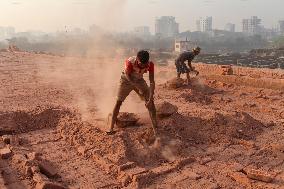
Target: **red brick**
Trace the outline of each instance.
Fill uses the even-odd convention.
[[[44,175],[40,173],[36,173],[33,175],[33,179],[36,183],[40,183],[48,181],[48,178]]]
[[[249,168],[245,168],[244,170],[247,175],[247,177],[252,179],[261,181],[269,183],[272,182],[275,176],[272,175],[267,172],[260,170]]]
[[[36,189],[68,189],[68,188],[56,183],[48,182],[41,182],[43,183],[38,183],[35,188]]]
[[[201,165],[204,165],[212,161],[213,159],[210,157],[207,157],[200,159],[199,162]]]
[[[130,169],[136,166],[136,163],[134,162],[128,162],[124,164],[119,166],[119,171],[123,171],[129,169]]]
[[[180,160],[176,163],[176,168],[181,168],[187,165],[187,164],[191,164],[191,163],[195,162],[196,159],[193,157],[187,157],[189,158],[185,158]]]
[[[145,184],[150,182],[155,176],[156,175],[151,172],[148,172],[146,173],[136,175],[133,177],[131,187],[134,188],[144,188],[146,187],[142,187],[145,186]]]
[[[252,188],[251,183],[251,182],[244,173],[238,172],[231,172],[233,173],[229,173],[229,176],[234,180],[244,186],[248,189],[251,189]]]
[[[167,174],[175,170],[176,168],[176,166],[172,165],[163,165],[165,166],[161,166],[151,169],[151,170],[153,173],[154,174],[157,176],[158,176],[162,175]]]
[[[242,171],[244,167],[242,164],[235,162],[233,162],[233,163],[228,166],[233,170],[233,171],[238,172]]]
[[[57,171],[55,168],[50,162],[46,161],[41,161],[40,163],[39,161],[39,166],[40,172],[44,174],[48,177],[51,178],[56,176],[58,172]]]
[[[143,174],[141,173],[145,173],[148,171],[144,168],[138,167],[134,167],[134,168],[126,170],[125,173],[131,177],[132,178],[136,175]]]
[[[173,182],[176,183],[181,182],[185,180],[197,180],[201,178],[201,176],[194,172],[188,171],[184,173],[179,175],[178,177],[173,178]]]

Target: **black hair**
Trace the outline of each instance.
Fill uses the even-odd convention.
[[[149,59],[149,52],[145,50],[141,50],[137,53],[137,57],[142,64],[144,64],[148,63]]]

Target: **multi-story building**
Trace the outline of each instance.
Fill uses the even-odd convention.
[[[163,16],[161,17],[156,19],[155,24],[155,34],[156,36],[165,37],[175,37],[179,32],[179,24],[175,21],[175,17],[169,16]]]
[[[209,32],[212,31],[212,25],[213,21],[212,17],[206,17],[205,19],[201,18],[200,19],[196,21],[197,31],[205,32]]]
[[[200,33],[201,29],[201,25],[200,20],[196,20],[196,31],[199,31]]]
[[[231,32],[235,32],[235,24],[229,23],[228,22],[225,26],[224,30],[227,31]]]
[[[243,19],[242,24],[243,28],[243,32],[249,34],[256,34],[260,33],[261,28],[260,26],[261,22],[261,18],[260,20],[257,16],[253,16],[249,19]]]
[[[134,34],[135,35],[141,37],[149,37],[151,35],[150,30],[151,29],[147,26],[137,26],[139,27],[135,27],[133,32]]]
[[[196,43],[195,43],[191,41],[188,41],[187,39],[185,40],[175,40],[175,52],[179,52],[180,54],[180,52],[192,50],[196,45],[197,47]]]
[[[3,39],[11,37],[14,35],[15,35],[15,28],[11,27],[0,27],[0,39]]]
[[[280,20],[279,23],[279,32],[282,34],[284,34],[284,20]]]

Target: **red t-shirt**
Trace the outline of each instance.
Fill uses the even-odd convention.
[[[143,68],[138,65],[138,61],[133,57],[131,57],[125,61],[125,72],[128,74],[135,72],[139,74],[143,74],[147,72],[148,71],[152,73],[154,72],[154,63],[151,61],[148,62],[146,67]]]

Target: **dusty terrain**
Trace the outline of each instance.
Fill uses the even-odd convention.
[[[104,133],[106,127],[105,120],[113,107],[120,73],[123,67],[123,58],[119,57],[112,59],[101,58],[95,59],[53,56],[44,54],[35,54],[24,52],[0,52],[0,116],[1,152],[0,167],[1,171],[0,188],[87,188],[204,188],[209,189],[226,188],[284,188],[284,71],[276,70],[234,68],[234,75],[220,75],[218,66],[199,64],[194,65],[200,72],[200,76],[194,77],[190,86],[181,85],[177,88],[170,80],[175,77],[175,70],[172,64],[166,67],[156,67],[156,87],[155,100],[159,111],[159,127],[160,139],[155,141],[152,137],[150,121],[144,103],[132,93],[124,104],[121,111],[135,113],[139,120],[134,126],[118,128],[115,135],[109,136]]]

